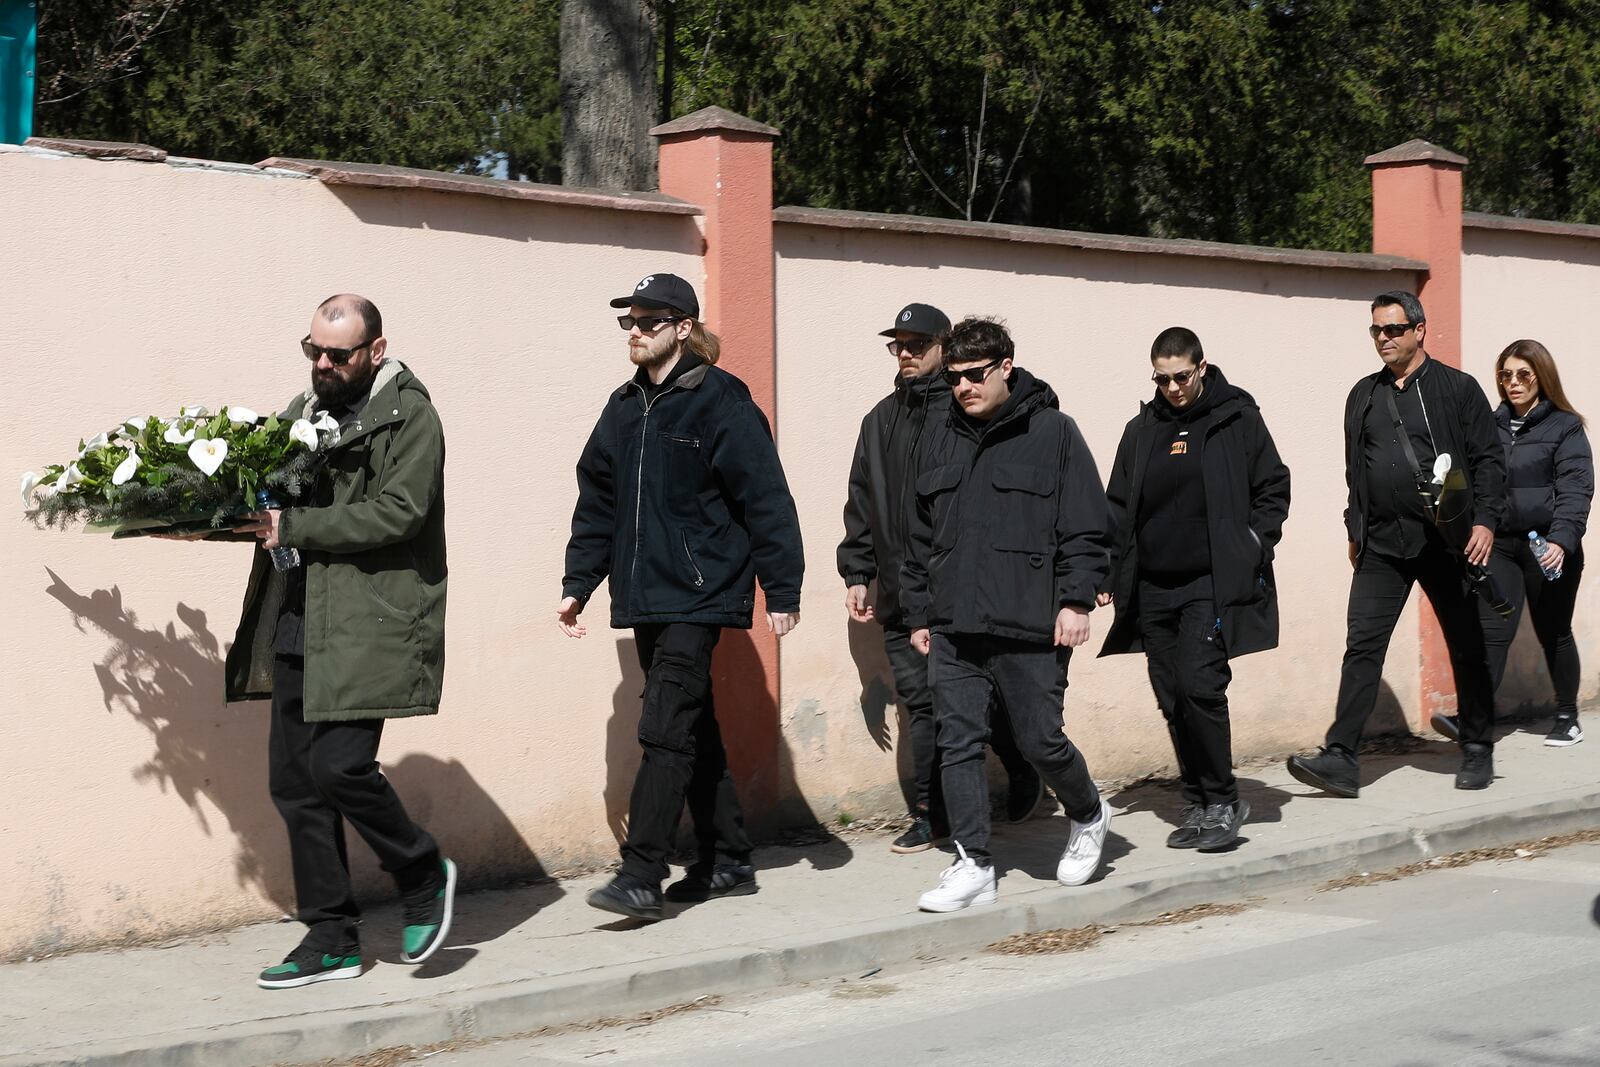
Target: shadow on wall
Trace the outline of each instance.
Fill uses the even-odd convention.
[[[808,860],[818,870],[835,869],[850,861],[852,850],[818,818],[798,786],[790,747],[782,732],[776,700],[764,685],[765,669],[748,631],[726,629],[718,644],[713,667],[717,719],[750,834],[757,843],[821,843],[821,849],[764,849],[756,864],[764,869]],[[620,674],[606,735],[607,772],[604,801],[607,824],[619,848],[626,835],[629,801],[641,758],[637,734],[646,676],[638,661],[637,641],[630,637],[616,641]],[[693,859],[694,839],[686,810],[678,834],[679,861]]]
[[[268,707],[264,702],[230,709],[223,704],[223,650],[204,613],[180,602],[174,610],[178,620],[159,630],[142,626],[136,614],[125,606],[118,586],[81,595],[48,568],[51,583],[44,591],[67,608],[80,631],[93,628],[113,642],[95,669],[108,713],[125,712],[150,733],[155,751],[131,772],[135,782],[153,782],[184,800],[207,837],[217,835],[211,812],[215,809],[237,841],[236,883],[256,889],[282,912],[294,911],[294,897],[285,830],[270,797],[267,778]],[[384,768],[415,820],[429,829],[461,867],[464,885],[475,887],[541,879],[546,871],[506,814],[459,761],[413,753]],[[391,898],[394,884],[364,847],[351,857],[353,878],[361,896]],[[479,931],[485,940],[501,931]]]
[[[893,682],[893,671],[884,648],[883,629],[876,623],[855,623],[845,616],[848,647],[861,684],[860,703],[864,723],[870,738],[881,752],[894,752],[897,776],[907,811],[915,802],[914,772],[907,715],[898,701]],[[869,603],[873,602],[877,590],[875,586],[869,588]],[[889,727],[891,713],[894,717],[894,728]]]

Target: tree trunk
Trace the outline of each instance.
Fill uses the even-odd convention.
[[[656,146],[647,131],[657,123],[656,39],[648,0],[562,0],[560,27],[560,96],[562,112],[562,156],[563,184],[651,191],[656,185]]]

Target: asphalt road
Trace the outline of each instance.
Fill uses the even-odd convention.
[[[1306,1064],[1504,1067],[1594,1067],[1600,1063],[1600,846],[1589,843],[1538,856],[1426,873],[1391,882],[1262,901],[1241,912],[1177,925],[1120,927],[1081,951],[1017,956],[986,952],[762,995],[728,999],[653,1021],[436,1053],[425,1060],[429,1067],[493,1067],[618,1063],[684,1067],[720,1064],[774,1067],[939,1064],[1286,1067]]]

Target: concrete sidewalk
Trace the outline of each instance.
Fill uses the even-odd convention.
[[[253,976],[294,947],[300,927],[268,923],[151,948],[86,953],[0,967],[0,1065],[297,1064],[398,1046],[513,1035],[555,1024],[648,1011],[701,996],[855,973],[887,963],[973,951],[1013,933],[1141,918],[1202,902],[1238,899],[1295,884],[1310,884],[1463,850],[1600,827],[1600,737],[1566,750],[1544,748],[1541,733],[1514,732],[1496,748],[1497,782],[1483,793],[1454,790],[1455,746],[1423,741],[1412,753],[1365,756],[1360,800],[1324,798],[1291,780],[1280,763],[1240,775],[1253,811],[1243,846],[1230,854],[1202,855],[1162,847],[1180,802],[1171,786],[1139,785],[1109,796],[1116,810],[1103,877],[1085,888],[1063,889],[1052,878],[1067,823],[1059,816],[996,830],[995,852],[1003,874],[998,905],[942,916],[918,914],[914,902],[950,860],[940,851],[905,857],[888,852],[888,834],[850,834],[805,847],[772,847],[757,852],[761,893],[677,909],[666,923],[638,925],[589,909],[583,897],[603,876],[460,897],[449,946],[420,968],[398,965],[398,915],[392,908],[369,913],[363,938],[370,971],[361,978],[275,993],[256,989]]]

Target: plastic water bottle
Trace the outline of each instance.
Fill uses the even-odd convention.
[[[269,551],[275,570],[282,572],[291,570],[301,565],[301,556],[297,548],[280,546]],[[281,508],[281,504],[265,489],[258,491],[257,498],[259,506],[265,509]]]
[[[1546,567],[1541,561],[1548,550],[1548,541],[1536,531],[1529,531],[1528,535],[1529,547],[1546,580],[1554,580],[1560,578],[1562,572],[1560,568],[1551,569]]]

